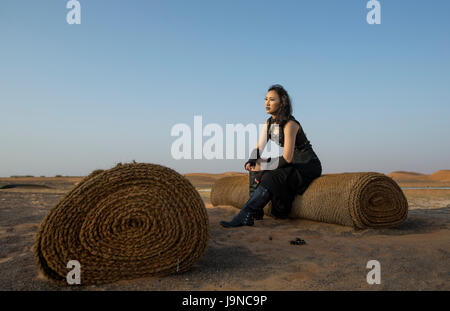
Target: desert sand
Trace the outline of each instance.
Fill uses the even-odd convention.
[[[31,249],[35,233],[46,212],[59,201],[67,191],[80,181],[82,177],[38,178],[0,178],[0,187],[7,185],[20,185],[0,190],[0,290],[450,290],[450,190],[423,189],[403,189],[409,204],[408,219],[399,227],[388,229],[374,229],[356,230],[352,228],[300,219],[278,220],[266,216],[263,221],[257,221],[253,227],[243,227],[231,229],[221,228],[219,220],[230,220],[238,211],[235,207],[225,206],[212,207],[208,190],[219,177],[243,173],[230,172],[222,174],[212,174],[194,173],[185,175],[199,191],[207,208],[211,229],[211,236],[205,255],[186,273],[162,277],[145,278],[98,286],[74,287],[58,287],[39,276]],[[429,175],[412,172],[393,172],[388,175],[399,183],[400,187],[450,187],[450,170],[442,170]],[[381,263],[381,284],[370,285],[366,282],[367,262],[374,259]],[[306,241],[306,245],[291,245],[290,241],[298,237]]]

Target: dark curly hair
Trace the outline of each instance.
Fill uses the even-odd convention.
[[[290,97],[287,91],[282,86],[278,84],[273,84],[275,85],[270,86],[267,92],[272,91],[276,91],[280,99],[280,106],[275,116],[274,117],[274,121],[280,125],[282,128],[289,119],[292,114],[292,106]]]

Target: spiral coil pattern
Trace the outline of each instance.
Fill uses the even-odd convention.
[[[408,202],[403,192],[396,182],[390,177],[378,172],[359,172],[355,173],[324,174],[313,181],[302,195],[297,195],[294,200],[289,218],[303,218],[323,222],[355,227],[359,229],[393,227],[400,225],[406,220],[408,212]],[[211,201],[214,206],[221,205],[229,205],[240,208],[245,204],[249,197],[249,179],[247,175],[225,177],[217,180],[211,189]],[[270,215],[271,202],[264,209],[265,213]]]
[[[36,236],[34,249],[39,268],[51,280],[66,284],[67,264],[70,260],[77,260],[81,266],[81,285],[108,283],[123,279],[131,279],[149,276],[163,276],[168,274],[186,272],[202,256],[206,248],[209,235],[209,222],[204,202],[192,184],[183,176],[171,169],[157,164],[131,163],[117,166],[106,171],[96,170],[81,182],[50,210],[42,222]]]

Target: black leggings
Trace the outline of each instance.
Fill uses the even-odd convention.
[[[321,175],[322,171],[321,161],[313,159],[307,163],[294,163],[293,165],[272,170],[266,170],[262,176],[260,184],[269,190],[272,196],[272,214],[280,218],[285,218],[290,212],[295,195],[304,193],[304,192],[313,180]],[[249,193],[251,197],[258,184],[254,181],[255,175],[259,172],[251,171],[249,173]]]

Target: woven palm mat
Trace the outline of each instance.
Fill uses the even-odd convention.
[[[205,206],[199,194],[194,187],[186,178],[170,168],[155,164],[131,163],[117,166],[106,171],[98,170],[93,172],[81,182],[50,210],[42,222],[35,239],[34,252],[40,269],[46,277],[58,283],[67,285],[66,276],[69,271],[66,264],[71,260],[78,260],[81,266],[81,285],[108,283],[123,279],[130,279],[148,276],[160,276],[187,271],[204,254],[209,235],[209,222]]]
[[[396,182],[385,174],[373,172],[325,174],[313,181],[302,195],[296,195],[289,218],[303,218],[318,221],[356,227],[361,229],[368,228],[391,227],[399,225],[406,219],[408,211],[408,205],[406,197]],[[249,197],[249,176],[228,176],[217,180],[211,189],[211,202],[214,206],[221,205],[229,205],[240,208],[246,203]],[[270,202],[263,211],[270,216]]]

